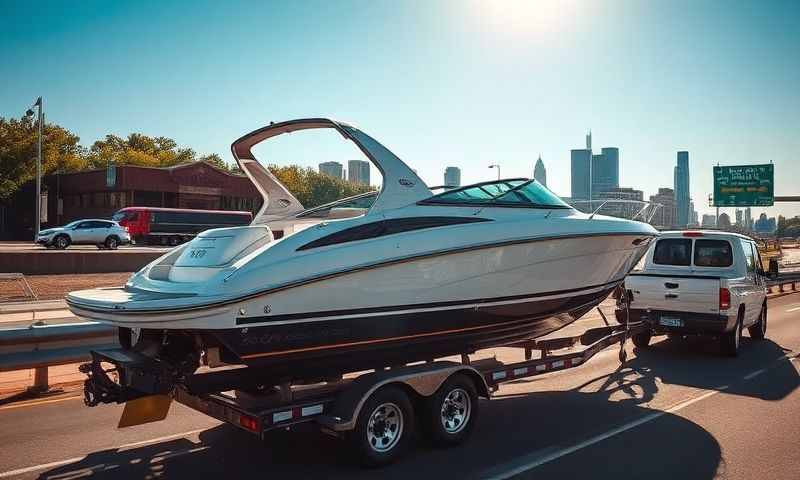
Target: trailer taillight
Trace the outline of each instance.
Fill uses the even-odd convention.
[[[720,288],[719,293],[719,310],[726,310],[730,308],[730,293],[729,289],[725,288]]]
[[[246,429],[254,432],[258,432],[258,422],[256,418],[246,415],[241,415],[239,418],[239,424]]]

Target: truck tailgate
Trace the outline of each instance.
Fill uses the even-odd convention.
[[[699,276],[675,276],[639,273],[628,275],[625,283],[627,288],[633,292],[633,300],[630,307],[636,309],[719,314],[719,297],[720,279],[715,277]]]

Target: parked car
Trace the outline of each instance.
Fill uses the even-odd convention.
[[[52,228],[40,231],[36,242],[50,248],[64,249],[73,244],[94,244],[100,249],[115,249],[120,245],[131,243],[131,237],[127,230],[114,221],[98,219],[87,219],[72,222],[62,227]]]
[[[640,320],[649,323],[650,330],[633,337],[634,344],[640,348],[647,347],[653,335],[667,334],[676,336],[695,335],[717,337],[724,355],[736,356],[738,352],[743,329],[747,328],[752,339],[759,340],[765,337],[767,325],[767,273],[763,270],[757,246],[752,238],[740,234],[712,231],[674,231],[662,233],[650,247],[641,265],[626,278],[624,291],[630,300],[629,309],[631,321]],[[616,311],[617,317],[621,322],[629,320],[621,301]],[[777,275],[777,263],[769,265],[770,275]]]

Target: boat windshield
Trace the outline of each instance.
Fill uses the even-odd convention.
[[[545,187],[536,181],[527,179],[507,179],[467,186],[445,192],[425,200],[422,203],[458,205],[456,204],[481,205],[525,207],[540,208],[572,208]]]
[[[348,216],[356,216],[359,214],[365,214],[374,203],[378,195],[379,191],[374,191],[347,198],[306,210],[296,215],[296,218],[310,217],[315,218],[327,218],[331,217],[336,218],[342,215]]]

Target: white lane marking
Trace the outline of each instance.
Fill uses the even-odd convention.
[[[786,310],[787,314],[788,313],[794,312],[800,310],[800,307],[797,307],[793,308]]]
[[[758,376],[766,371],[765,367],[764,369],[760,369],[753,372],[743,377],[744,380],[749,380]]]
[[[0,472],[0,478],[6,478],[46,469],[53,468],[84,460],[87,456],[80,456],[58,461],[26,467],[14,470],[4,472]],[[136,442],[124,444],[116,447],[110,447],[118,450],[151,444],[175,439],[185,437],[199,433],[206,430],[207,428],[202,429],[197,429],[184,432]],[[199,446],[185,452],[176,452],[171,456],[198,451]],[[84,470],[90,470],[97,467],[85,467]]]
[[[487,477],[492,480],[498,480],[507,479],[525,472],[590,446],[657,419],[669,413],[673,413],[681,410],[695,403],[722,392],[728,386],[726,385],[717,390],[708,391],[701,395],[679,403],[664,411],[654,412],[586,440],[575,445],[558,450],[543,456],[539,456],[534,460],[518,466],[509,470]]]
[[[709,390],[698,396],[682,401],[663,411],[654,412],[588,439],[577,444],[557,450],[545,455],[540,452],[535,452],[529,461],[524,460],[532,455],[522,457],[523,463],[500,473],[490,474],[483,477],[493,480],[502,480],[510,478],[595,444],[657,419],[669,413],[675,413],[693,404],[723,392],[728,389],[730,385],[722,385],[713,390]],[[773,369],[774,365],[744,376],[742,380],[748,380],[764,372]],[[791,356],[785,355],[776,359],[776,363],[786,360],[790,362],[796,361],[799,357],[798,355]]]

